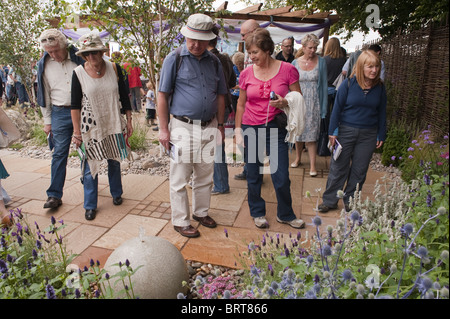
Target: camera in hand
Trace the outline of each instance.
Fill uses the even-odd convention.
[[[270,100],[277,100],[278,98],[275,92],[273,91],[271,91],[270,94]]]

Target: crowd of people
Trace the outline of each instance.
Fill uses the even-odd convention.
[[[206,227],[216,227],[216,222],[208,215],[211,196],[230,193],[228,172],[224,148],[225,138],[224,126],[230,115],[234,116],[235,142],[244,155],[244,170],[233,178],[247,182],[250,213],[257,228],[268,228],[265,203],[261,193],[264,161],[268,158],[271,177],[277,200],[277,222],[303,229],[305,223],[293,210],[289,170],[302,166],[302,153],[308,152],[310,177],[317,176],[316,160],[319,131],[322,119],[329,121],[328,135],[331,147],[339,142],[343,149],[339,157],[331,157],[329,176],[319,211],[324,213],[337,207],[336,190],[344,190],[345,209],[356,187],[362,188],[373,151],[382,145],[386,135],[386,92],[384,86],[384,64],[380,58],[380,46],[375,46],[347,55],[337,38],[328,39],[322,55],[318,53],[319,39],[315,34],[307,34],[301,40],[300,48],[296,50],[294,37],[288,37],[280,43],[278,52],[269,32],[252,19],[246,20],[240,28],[244,52],[237,52],[230,57],[216,49],[219,31],[212,18],[203,14],[192,14],[181,31],[186,41],[164,59],[160,73],[159,87],[155,88],[150,82],[143,84],[141,70],[118,55],[109,60],[104,58],[106,48],[98,34],[90,32],[81,37],[77,46],[69,45],[63,33],[55,29],[45,30],[38,39],[44,54],[37,64],[37,100],[44,117],[44,131],[51,138],[54,149],[51,164],[51,179],[44,208],[56,209],[61,206],[66,173],[67,159],[71,142],[80,150],[85,216],[87,220],[95,219],[97,211],[99,161],[107,160],[110,191],[113,205],[122,205],[122,187],[120,163],[129,154],[128,139],[133,133],[132,112],[140,112],[145,105],[147,124],[158,130],[160,144],[171,157],[169,181],[173,228],[183,236],[198,237],[201,233],[190,223],[191,217]],[[292,143],[287,141],[287,123],[302,122],[301,131]],[[7,89],[11,71],[1,67],[2,88]],[[186,188],[189,184],[192,188],[192,215]],[[304,113],[284,111],[304,104]],[[9,176],[5,168],[0,164],[0,179]],[[289,164],[289,151],[293,148],[297,157]],[[302,114],[302,118],[292,121],[287,114]],[[341,76],[346,79],[336,88],[335,80]]]

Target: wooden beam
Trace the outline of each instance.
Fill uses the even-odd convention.
[[[298,10],[296,11],[292,11],[287,13],[283,13],[279,14],[279,16],[288,17],[304,18],[305,17],[308,15],[308,10]]]
[[[235,12],[235,13],[239,13],[246,14],[255,12],[260,11],[261,7],[262,7],[263,3],[259,3],[259,4],[254,5],[243,9]]]
[[[253,14],[244,14],[240,13],[226,14],[222,14],[216,15],[216,12],[211,13],[205,12],[205,14],[212,16],[219,19],[243,20],[253,19],[261,21],[289,22],[292,23],[303,23],[320,24],[325,22],[325,19],[310,18],[288,17],[281,15],[271,16],[267,15]]]
[[[226,10],[227,9],[228,1],[226,1],[220,5],[216,10],[216,12],[223,10]]]
[[[270,9],[258,12],[257,14],[264,15],[279,15],[281,14],[291,12],[289,11],[293,8],[292,4],[291,6],[281,7],[283,8]]]

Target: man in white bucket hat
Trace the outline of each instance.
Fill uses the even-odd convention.
[[[175,230],[185,237],[197,237],[200,233],[190,222],[189,202],[186,187],[191,175],[193,176],[192,185],[192,201],[193,219],[199,222],[203,226],[212,228],[216,227],[216,223],[208,214],[210,203],[214,162],[214,152],[216,145],[216,138],[222,142],[220,134],[224,134],[223,122],[225,107],[224,97],[228,93],[221,63],[216,56],[207,50],[209,41],[217,36],[211,31],[214,22],[209,16],[202,14],[194,14],[189,17],[186,25],[181,29],[181,33],[186,39],[186,43],[172,52],[165,58],[160,75],[160,82],[158,96],[159,138],[160,143],[166,150],[179,151],[178,159],[171,159],[170,166],[170,193],[172,216],[172,223]],[[169,112],[172,116],[169,123]]]

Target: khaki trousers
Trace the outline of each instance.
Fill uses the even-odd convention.
[[[192,174],[192,210],[193,214],[199,217],[203,217],[207,216],[210,205],[212,182],[214,167],[214,154],[216,146],[217,126],[217,120],[213,119],[208,125],[203,127],[198,124],[189,124],[179,120],[172,118],[169,123],[170,135],[170,141],[178,147],[179,151],[178,161],[170,160],[170,196],[172,215],[172,223],[174,226],[183,227],[190,225],[190,215],[189,200],[186,186]]]

